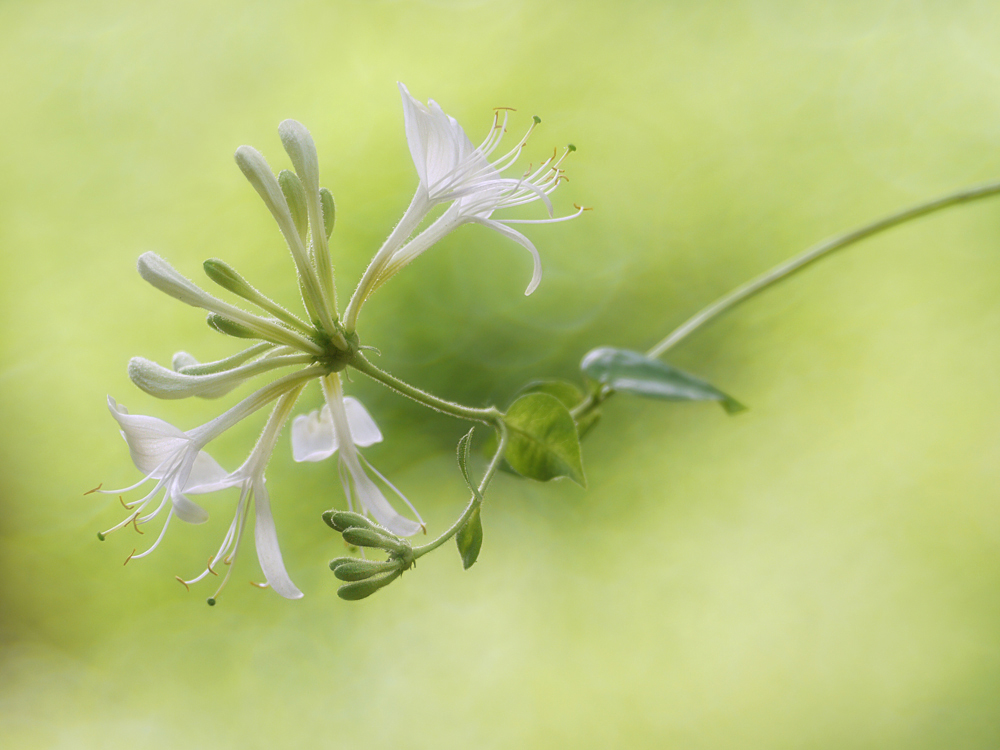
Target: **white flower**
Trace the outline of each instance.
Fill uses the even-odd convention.
[[[354,498],[386,529],[400,536],[410,536],[424,529],[423,521],[404,495],[371,465],[357,449],[382,441],[382,435],[371,416],[359,401],[351,397],[344,397],[339,373],[332,373],[321,381],[327,403],[321,410],[296,417],[292,425],[292,440],[293,456],[296,461],[321,461],[339,451],[339,464],[341,481],[351,510]],[[405,517],[395,510],[375,483],[367,474],[362,462],[396,494],[400,497],[417,517],[418,522]]]
[[[372,261],[349,304],[344,317],[346,330],[353,331],[361,305],[385,281],[453,230],[465,223],[478,223],[493,229],[523,246],[531,253],[534,265],[532,278],[524,294],[530,294],[540,282],[541,266],[538,251],[529,239],[508,225],[526,223],[550,223],[576,218],[584,209],[579,207],[575,214],[555,218],[549,196],[564,179],[561,163],[574,148],[569,145],[559,157],[555,152],[535,169],[514,177],[502,176],[517,160],[531,132],[540,121],[536,116],[524,137],[506,154],[490,161],[506,130],[507,112],[501,120],[498,109],[488,136],[478,148],[474,146],[461,126],[432,99],[426,106],[412,97],[404,85],[400,83],[407,140],[419,181],[413,200],[401,220]],[[493,214],[498,210],[527,204],[540,200],[545,206],[550,218],[538,220],[494,219]],[[446,203],[451,204],[438,219],[412,239],[407,240],[434,207]]]
[[[202,448],[205,443],[200,440],[198,431],[185,432],[158,418],[141,415],[133,415],[109,396],[108,405],[112,415],[117,420],[135,465],[146,476],[135,485],[115,490],[96,490],[104,494],[122,494],[152,481],[156,482],[151,491],[139,500],[123,504],[132,512],[120,523],[98,535],[103,539],[107,534],[132,523],[136,529],[152,520],[169,504],[167,517],[155,542],[142,553],[132,555],[129,559],[145,557],[159,545],[174,514],[189,523],[201,523],[208,519],[208,513],[185,495],[208,493],[227,486],[228,473]],[[158,505],[148,514],[142,514],[162,491],[163,496]]]
[[[221,562],[229,566],[221,585],[209,602],[214,605],[215,599],[227,582],[240,547],[251,505],[255,507],[255,543],[259,563],[269,586],[286,599],[297,599],[304,596],[287,575],[279,545],[264,474],[281,429],[286,421],[303,386],[299,386],[279,398],[255,447],[243,465],[221,482],[221,486],[240,488],[240,496],[234,517],[219,549],[202,573],[189,580],[179,579],[186,587],[201,580],[210,574],[217,575],[215,567]]]
[[[138,532],[170,505],[167,515],[156,541],[140,554],[133,553],[125,562],[147,556],[160,544],[174,514],[189,523],[203,523],[209,514],[188,498],[187,494],[202,494],[233,487],[241,490],[234,519],[219,549],[202,574],[190,580],[179,579],[186,587],[210,574],[217,575],[214,567],[222,562],[228,565],[235,561],[251,506],[256,508],[255,538],[259,562],[269,585],[285,598],[299,598],[303,595],[288,577],[278,545],[264,473],[280,432],[307,380],[313,376],[312,371],[289,376],[266,386],[206,424],[186,432],[158,418],[132,414],[108,397],[109,410],[118,422],[135,464],[145,477],[132,486],[116,490],[94,489],[102,494],[121,494],[153,481],[153,489],[141,499],[124,504],[130,513],[123,521],[97,536],[102,539],[111,532],[131,524]],[[226,430],[277,397],[277,401],[260,439],[244,464],[232,474],[228,473],[202,448]],[[162,491],[163,497],[151,512],[143,513]],[[229,578],[230,567],[215,597]]]

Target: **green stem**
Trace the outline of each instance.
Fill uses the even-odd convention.
[[[456,522],[438,538],[427,544],[413,549],[413,560],[417,559],[439,547],[458,532],[468,520],[476,509],[481,506],[484,493],[500,465],[509,439],[506,427],[501,419],[497,424],[499,435],[498,447],[478,487],[478,494],[474,493],[466,509]]]
[[[655,358],[660,356],[705,324],[765,289],[790,276],[821,258],[876,234],[916,218],[959,204],[970,202],[1000,194],[1000,181],[993,181],[982,185],[966,188],[915,206],[904,209],[867,225],[825,240],[738,287],[701,310],[668,335],[646,353],[648,357]],[[589,396],[571,411],[574,419],[579,419],[613,394],[614,390],[604,385],[598,392]]]
[[[826,240],[812,247],[730,292],[699,312],[671,333],[647,352],[647,356],[657,358],[706,323],[768,287],[792,275],[801,269],[827,255],[881,232],[906,222],[948,207],[989,197],[1000,193],[1000,180],[967,188],[900,211],[864,226]]]
[[[415,401],[438,411],[461,419],[489,424],[498,425],[502,423],[502,413],[494,407],[479,409],[465,406],[442,399],[408,384],[375,366],[359,353],[349,362],[354,368],[403,395]]]

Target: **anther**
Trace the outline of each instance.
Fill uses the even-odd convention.
[[[186,589],[186,590],[190,591],[190,588],[187,582],[182,579],[181,577],[177,576],[175,576],[176,580],[183,585]]]
[[[269,584],[265,582],[265,583],[256,582],[254,581],[249,581],[250,585],[263,589],[269,588]]]
[[[217,574],[212,567],[212,557],[208,558],[207,567],[208,572],[215,576],[218,576],[218,572]]]
[[[96,487],[84,493],[83,492],[84,496],[91,494],[92,494],[99,491],[103,485],[103,482]]]
[[[136,512],[132,517],[131,521],[134,528],[136,532],[142,535],[145,533],[139,528],[137,524],[138,512]]]
[[[136,553],[137,549],[134,548],[133,550],[123,564],[123,566],[127,564],[132,558]]]
[[[593,207],[585,207],[578,205],[574,203],[573,205],[577,210],[581,211],[585,211],[594,210]]]
[[[517,112],[516,108],[508,107],[504,107],[500,106],[502,107],[494,107],[493,110],[495,112],[504,111]]]
[[[123,498],[120,494],[119,496],[119,500],[121,504],[124,508],[131,511],[133,506],[128,504],[124,502]]]

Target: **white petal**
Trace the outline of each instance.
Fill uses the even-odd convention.
[[[404,126],[410,152],[421,183],[426,184],[427,179],[426,170],[426,149],[424,135],[425,128],[424,123],[428,115],[426,107],[414,98],[408,91],[405,85],[400,82],[398,86],[401,94],[404,112]]]
[[[366,447],[382,441],[384,437],[370,414],[357,399],[348,396],[343,399],[348,423],[354,444],[361,447]]]
[[[189,444],[190,438],[182,431],[161,419],[143,415],[132,415],[109,396],[108,401],[109,410],[118,422],[123,436],[128,445],[131,456],[138,469],[148,476],[154,478],[162,478],[166,469],[164,465],[172,456],[176,455]]]
[[[236,483],[224,469],[206,451],[200,451],[193,462],[193,466],[184,489],[184,493],[203,494],[232,486]]]
[[[364,507],[368,510],[378,523],[393,533],[400,536],[411,536],[422,530],[422,525],[405,517],[395,510],[379,489],[363,470],[359,463],[346,466],[353,481],[357,498]]]
[[[174,513],[183,521],[194,524],[199,524],[205,522],[209,516],[207,512],[201,507],[184,496],[179,494],[174,494],[171,498]]]
[[[332,418],[328,407],[324,406],[321,411],[314,410],[307,415],[300,415],[293,420],[291,432],[292,447],[294,460],[298,462],[309,461],[321,461],[331,456],[338,448],[337,438],[334,431]]]
[[[254,496],[256,508],[255,541],[260,566],[271,588],[284,597],[290,599],[302,598],[303,594],[290,579],[285,568],[279,546],[268,494],[263,479],[254,482]]]
[[[495,220],[472,218],[470,220],[493,229],[502,235],[520,244],[530,252],[533,260],[533,275],[525,292],[526,296],[531,294],[540,283],[542,272],[539,253],[531,241],[522,234]]]

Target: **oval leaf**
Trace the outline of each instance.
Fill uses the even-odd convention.
[[[463,563],[463,568],[467,570],[476,562],[482,546],[483,536],[480,508],[476,507],[466,522],[460,529],[456,535],[456,541]]]
[[[576,425],[568,409],[556,397],[546,393],[530,393],[519,398],[511,405],[504,418],[511,435],[505,457],[512,468],[524,476],[541,481],[546,481],[563,476],[568,477],[581,486],[586,486],[579,441]]]
[[[581,369],[586,376],[617,391],[626,392],[650,398],[680,401],[718,401],[729,414],[736,413],[747,409],[742,404],[705,381],[660,361],[646,356],[638,352],[607,347],[591,350],[582,360]]]

